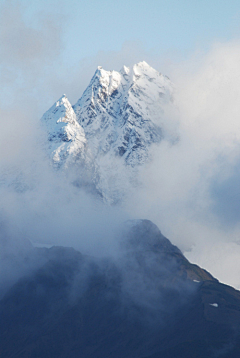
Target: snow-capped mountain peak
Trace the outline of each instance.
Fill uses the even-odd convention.
[[[129,75],[130,71],[130,68],[124,65],[120,71],[121,74],[124,75]]]
[[[73,108],[76,114],[79,123],[84,129],[93,154],[96,157],[112,151],[114,155],[122,156],[127,164],[134,166],[144,163],[148,158],[148,154],[149,146],[153,143],[160,142],[163,137],[163,104],[170,101],[173,91],[173,87],[169,79],[161,74],[143,61],[130,68],[123,66],[120,72],[114,71],[107,71],[99,67],[95,73],[89,85],[81,97]]]
[[[77,122],[75,113],[70,103],[65,94],[42,116],[41,120],[42,124],[48,132],[48,148],[54,164],[58,167],[65,166],[70,162],[75,162],[80,156],[83,160],[84,154],[84,150],[86,142],[86,139],[83,128]]]
[[[42,117],[42,121],[47,123],[48,127],[55,128],[56,124],[63,123],[72,123],[72,124],[76,123],[76,116],[74,111],[68,99],[64,93],[55,103]]]
[[[95,187],[108,202],[116,202],[122,197],[129,183],[137,183],[137,168],[151,159],[150,148],[153,143],[160,143],[166,136],[167,131],[166,120],[164,116],[164,106],[172,102],[173,86],[170,80],[143,61],[138,63],[131,67],[123,66],[120,72],[104,70],[100,65],[96,70],[88,86],[81,97],[73,107],[64,94],[41,118],[48,132],[48,145],[53,162],[58,167],[69,167],[69,163],[84,163],[88,162],[87,167],[91,169],[91,174],[87,174],[91,179]]]

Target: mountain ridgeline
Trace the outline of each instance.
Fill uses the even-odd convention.
[[[32,248],[31,254],[28,253],[28,259],[38,262],[38,266],[20,279],[7,291],[0,301],[0,357],[77,358],[147,358],[238,357],[240,352],[240,293],[232,288],[220,283],[206,271],[188,261],[177,247],[171,244],[153,223],[147,220],[139,220],[126,223],[126,227],[119,240],[118,258],[96,258],[84,255],[71,248],[56,247],[48,248]]]
[[[138,189],[140,169],[152,160],[152,148],[166,141],[173,146],[178,140],[178,132],[168,121],[167,110],[174,107],[174,87],[170,80],[152,68],[145,62],[141,62],[130,68],[124,66],[120,72],[104,70],[99,66],[90,83],[77,103],[73,107],[64,94],[40,119],[44,135],[44,148],[48,154],[47,162],[51,163],[50,171],[54,179],[54,186],[49,185],[48,176],[39,190],[34,190],[34,185],[22,185],[25,181],[20,167],[17,177],[14,172],[0,178],[0,182],[17,194],[22,207],[33,201],[33,217],[28,210],[21,212],[21,221],[31,227],[31,241],[53,242],[63,236],[68,244],[70,236],[77,243],[86,243],[90,237],[84,231],[84,220],[88,220],[95,230],[91,232],[91,244],[102,239],[111,244],[115,249],[112,255],[92,255],[80,252],[71,247],[51,246],[33,246],[24,235],[9,235],[7,230],[0,229],[0,358],[7,358],[235,358],[240,356],[240,292],[229,286],[222,284],[207,271],[189,262],[178,248],[162,235],[157,226],[148,220],[126,221],[119,233],[106,238],[104,232],[97,233],[99,220],[110,227],[112,204],[123,203],[126,196],[131,197],[133,187]],[[79,187],[91,193],[90,198],[94,205],[94,211],[88,211],[88,197]],[[107,212],[96,218],[95,211],[108,208]],[[63,180],[63,189],[55,183],[56,176]],[[82,200],[82,213],[76,204]],[[34,198],[38,191],[41,197],[39,201]],[[66,189],[65,182],[69,183],[70,193]],[[56,214],[60,213],[60,219],[56,220]],[[51,196],[53,186],[55,194]],[[58,203],[61,210],[56,210]]]
[[[150,149],[152,144],[161,142],[164,138],[172,142],[176,141],[176,134],[170,133],[164,117],[164,106],[172,105],[173,97],[173,85],[168,78],[152,68],[145,62],[141,62],[130,68],[124,66],[120,72],[112,71],[106,71],[99,66],[90,83],[77,103],[72,107],[67,97],[63,95],[42,117],[43,126],[48,133],[48,149],[53,165],[57,168],[69,169],[75,167],[82,168],[78,175],[80,185],[84,172],[106,202],[113,203],[119,201],[124,194],[124,186],[116,173],[125,172],[126,177],[121,181],[130,182],[137,181],[137,168],[150,160]]]

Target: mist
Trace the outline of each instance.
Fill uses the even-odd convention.
[[[176,66],[170,76],[172,81],[176,84],[175,100],[175,110],[165,108],[165,120],[178,122],[179,140],[175,145],[169,145],[168,141],[163,141],[159,146],[153,149],[153,161],[142,171],[143,191],[136,193],[136,215],[151,218],[172,241],[179,246],[189,259],[204,267],[221,280],[234,286],[239,287],[238,279],[240,267],[236,258],[239,254],[239,147],[240,124],[239,119],[239,85],[238,66],[240,58],[240,43],[236,41],[231,43],[221,43],[213,45],[211,50],[207,53],[193,56],[186,62]],[[130,205],[130,212],[134,208]]]
[[[0,66],[1,71],[0,80],[2,91],[0,102],[1,125],[0,138],[1,221],[5,222],[4,237],[10,236],[14,242],[28,240],[35,245],[57,245],[70,246],[92,255],[113,255],[116,250],[115,234],[123,221],[130,219],[149,219],[158,225],[163,234],[181,249],[189,260],[204,267],[220,280],[239,288],[240,256],[240,221],[239,198],[240,129],[239,112],[240,79],[238,75],[240,56],[240,41],[213,44],[208,52],[197,51],[187,60],[170,61],[148,51],[139,43],[125,43],[120,51],[98,52],[95,57],[79,60],[79,65],[69,66],[60,60],[64,47],[62,36],[64,29],[62,18],[53,19],[52,13],[37,14],[35,27],[24,23],[24,8],[11,2],[4,4],[0,24],[1,55]],[[168,130],[177,134],[179,140],[172,144],[165,140],[152,148],[152,162],[139,169],[139,185],[135,189],[126,181],[127,196],[121,205],[109,206],[93,195],[72,185],[71,173],[61,176],[53,170],[41,146],[44,134],[38,125],[41,115],[65,92],[73,105],[81,95],[99,64],[106,69],[118,70],[124,65],[128,66],[143,60],[170,78],[175,85],[174,106],[165,107],[163,120]]]

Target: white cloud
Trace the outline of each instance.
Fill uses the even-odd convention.
[[[192,250],[187,256],[205,267],[221,280],[240,286],[236,281],[238,267],[234,272],[232,261],[239,261],[239,250],[234,251],[234,242],[240,238],[239,224],[240,220],[240,193],[239,189],[240,175],[239,171],[240,145],[240,78],[239,74],[240,52],[240,42],[214,45],[210,52],[202,56],[197,62],[194,58],[174,69],[171,79],[178,85],[175,97],[176,113],[171,114],[179,123],[180,141],[172,147],[165,141],[153,150],[154,160],[147,168],[142,171],[142,176],[145,187],[141,192],[136,193],[136,201],[129,204],[129,211],[134,211],[137,216],[146,217],[154,221],[170,239],[184,250]],[[222,261],[223,265],[215,264]]]
[[[80,61],[78,69],[59,63],[59,55],[62,50],[62,21],[50,22],[51,16],[47,14],[38,18],[38,27],[34,29],[26,25],[23,19],[24,10],[10,2],[5,5],[0,24],[1,55],[0,64],[2,70],[0,80],[2,91],[0,102],[1,129],[0,134],[0,167],[16,168],[26,176],[29,187],[38,183],[37,189],[22,193],[16,193],[10,188],[1,190],[1,206],[7,216],[12,235],[34,237],[40,242],[55,242],[76,245],[80,234],[84,239],[85,250],[94,247],[97,252],[103,236],[105,248],[110,245],[110,236],[121,220],[129,217],[144,218],[153,220],[168,238],[184,250],[191,250],[186,255],[192,260],[208,269],[221,280],[239,287],[237,262],[240,254],[237,243],[240,237],[239,183],[240,175],[240,100],[240,77],[239,73],[240,55],[240,42],[216,43],[208,53],[197,55],[182,63],[169,66],[161,59],[145,51],[138,43],[126,43],[119,52],[100,52],[93,58]],[[82,94],[98,64],[107,69],[120,69],[124,64],[129,65],[145,59],[151,65],[171,77],[177,88],[175,98],[176,112],[166,108],[164,119],[170,123],[173,129],[177,126],[180,134],[180,141],[173,146],[164,141],[161,145],[153,148],[153,162],[140,172],[144,186],[132,194],[125,207],[110,209],[94,201],[82,192],[78,192],[67,183],[65,178],[60,179],[50,170],[36,144],[39,133],[37,128],[38,118],[62,94],[66,92],[73,104]],[[36,164],[30,166],[33,158]],[[160,67],[164,64],[164,70]]]

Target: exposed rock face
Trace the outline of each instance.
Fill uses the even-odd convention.
[[[89,85],[77,103],[72,107],[65,95],[56,102],[41,118],[48,132],[48,145],[49,153],[55,167],[60,168],[70,169],[72,164],[85,165],[85,175],[90,179],[91,183],[107,203],[115,203],[122,200],[129,188],[138,184],[138,167],[151,160],[150,149],[153,144],[160,143],[163,138],[174,142],[177,135],[168,131],[168,122],[163,118],[164,106],[171,104],[173,92],[173,86],[169,79],[152,68],[145,62],[141,62],[130,68],[124,67],[120,72],[112,71],[106,71],[99,66]]]
[[[74,107],[79,122],[84,129],[91,149],[95,157],[110,152],[114,155],[118,155],[124,158],[125,162],[129,165],[134,166],[145,163],[148,158],[148,151],[151,144],[160,142],[164,135],[164,124],[162,119],[163,109],[163,104],[170,101],[172,96],[173,88],[169,79],[152,68],[145,62],[140,62],[131,69],[124,66],[120,72],[112,71],[106,71],[99,66],[89,85]]]
[[[65,95],[63,95],[43,116],[41,120],[48,133],[48,148],[50,156],[52,159],[55,166],[60,167],[68,167],[69,165],[79,161],[83,162],[85,158],[85,153],[86,139],[84,131],[77,121],[75,113],[69,101]]]

